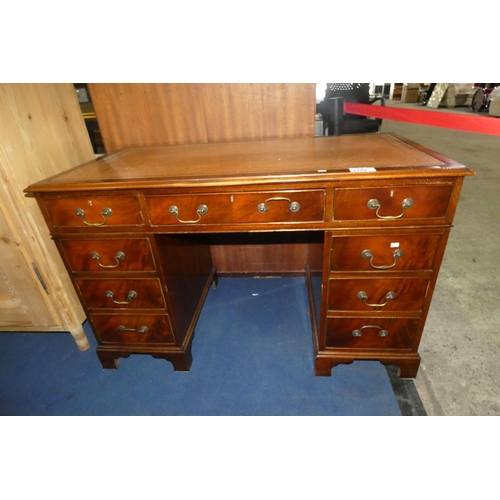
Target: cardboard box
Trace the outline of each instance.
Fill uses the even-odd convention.
[[[461,84],[451,83],[448,87],[446,92],[441,100],[440,105],[441,106],[449,108],[453,108],[459,106],[470,106],[472,103],[472,99],[474,95],[475,91],[473,83]]]
[[[418,103],[419,99],[420,84],[404,84],[403,87],[401,99],[403,103]]]

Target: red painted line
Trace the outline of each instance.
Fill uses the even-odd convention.
[[[500,121],[499,117],[487,116],[489,117],[475,116],[470,116],[454,113],[395,108],[383,106],[363,104],[344,101],[344,108],[345,113],[360,115],[383,119],[399,121],[422,125],[427,125],[431,126],[492,135],[496,135],[500,136]]]

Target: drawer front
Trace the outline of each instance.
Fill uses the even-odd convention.
[[[414,340],[419,321],[419,319],[370,317],[365,317],[361,318],[328,318],[326,330],[326,348],[358,348],[381,349],[387,348],[410,349],[416,348]]]
[[[422,312],[430,281],[424,278],[413,278],[401,279],[396,278],[392,279],[329,279],[328,306],[329,310],[346,311],[391,311]]]
[[[396,271],[421,270],[433,270],[435,257],[443,234],[407,234],[409,235],[361,236],[333,236],[331,242],[330,271],[381,271],[392,270]]]
[[[431,186],[395,186],[379,188],[340,188],[335,190],[334,220],[341,221],[351,221],[355,220],[387,222],[396,220],[431,219],[437,219],[442,220],[446,219],[451,196],[453,191],[453,185],[435,185]]]
[[[76,272],[150,271],[156,270],[152,254],[151,247],[148,239],[142,238],[143,239],[75,240],[62,240],[61,245],[72,270]]]
[[[153,225],[203,224],[229,224],[264,223],[323,222],[324,218],[325,190],[310,190],[306,191],[250,192],[240,193],[183,195],[163,196],[146,196],[150,219]]]
[[[143,225],[143,219],[137,197],[129,196],[127,197],[95,197],[91,198],[87,197],[63,198],[45,198],[44,203],[50,215],[51,220],[54,227],[76,227],[80,228],[84,227],[96,229],[102,227],[130,225]]]
[[[152,343],[173,344],[174,340],[170,323],[168,316],[164,315],[106,315],[94,314],[91,318],[98,336],[102,344],[111,343],[121,343],[148,344]]]
[[[150,308],[164,308],[165,306],[159,279],[76,279],[75,281],[78,286],[88,308],[127,309]]]

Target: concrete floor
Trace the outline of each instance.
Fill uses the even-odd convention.
[[[475,171],[476,176],[465,179],[452,230],[438,279],[420,347],[422,361],[418,375],[414,382],[428,415],[500,415],[500,308],[499,304],[500,286],[500,200],[500,137],[385,120],[380,132],[394,132],[457,160]],[[419,104],[403,104],[396,101],[386,101],[388,106],[428,110]],[[440,109],[435,112],[473,113],[466,108]]]

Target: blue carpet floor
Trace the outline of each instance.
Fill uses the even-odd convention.
[[[310,322],[304,278],[263,279],[232,278],[219,280],[218,288],[209,292],[199,320],[193,344],[193,362],[190,372],[174,372],[170,362],[145,355],[133,355],[120,361],[119,370],[103,370],[95,353],[96,344],[88,323],[83,324],[92,346],[88,351],[80,352],[69,334],[53,333],[0,333],[0,415],[183,415],[311,415],[350,416],[401,415],[386,369],[379,362],[361,361],[333,368],[331,377],[315,377]]]

